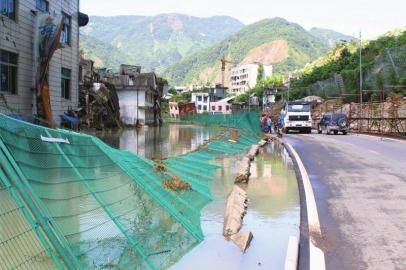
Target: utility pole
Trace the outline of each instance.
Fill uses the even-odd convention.
[[[362,105],[363,107],[363,97],[362,93],[363,89],[363,84],[362,65],[362,35],[360,30],[359,35],[359,60],[360,78],[360,87],[359,91],[360,109],[360,113],[359,130],[361,133],[362,129],[362,124],[363,110]]]

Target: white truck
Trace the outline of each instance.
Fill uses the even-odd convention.
[[[281,114],[281,117],[283,120],[281,124],[282,126],[282,130],[284,133],[288,133],[293,130],[307,133],[311,133],[312,125],[311,111],[311,107],[309,102],[299,101],[288,101],[285,105],[283,110]]]

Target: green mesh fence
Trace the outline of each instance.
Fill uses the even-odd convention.
[[[257,143],[260,138],[259,134],[261,130],[258,112],[244,112],[225,115],[194,115],[182,117],[181,120],[187,122],[208,125],[216,125],[224,127],[231,128],[220,134],[219,134],[217,138],[208,144],[208,149],[214,153],[223,154],[237,154],[249,148],[253,144]],[[239,135],[238,140],[234,141],[230,140],[232,130],[238,130]]]
[[[65,269],[64,265],[57,257],[53,249],[51,249],[50,244],[41,230],[38,224],[27,210],[15,189],[10,183],[4,171],[0,171],[0,269]]]
[[[159,169],[159,164],[127,152],[111,148],[95,137],[63,130],[52,130],[16,120],[0,114],[0,155],[3,170],[0,174],[0,269],[166,269],[204,238],[200,225],[200,210],[212,200],[208,182],[214,179],[214,171],[220,167],[209,162],[221,154],[232,154],[242,152],[258,141],[259,128],[257,112],[222,116],[195,116],[182,120],[210,125],[229,127],[196,151],[164,160],[162,164],[164,170]],[[164,187],[164,182],[173,179],[175,175],[190,185],[190,189],[171,191]],[[238,140],[229,140],[233,129],[239,130]],[[10,222],[21,224],[14,227]]]
[[[63,255],[58,252],[62,261],[71,263],[67,267],[73,269],[159,269],[166,268],[178,260],[184,253],[204,238],[200,226],[200,211],[212,199],[207,182],[213,179],[211,172],[218,167],[207,163],[213,156],[191,154],[191,158],[200,158],[200,166],[205,169],[200,174],[191,166],[178,166],[187,155],[168,161],[169,172],[157,172],[155,163],[128,152],[113,149],[94,137],[62,130],[47,129],[0,115],[0,131],[2,151],[8,153],[11,165],[16,172],[15,182],[22,183],[19,191],[35,198],[26,202],[31,211],[38,210],[38,216],[42,216],[53,225],[50,233],[59,241],[54,243],[64,251]],[[175,192],[167,190],[163,185],[163,181],[171,177],[172,173],[186,176],[184,180],[190,181],[191,189]],[[46,142],[47,138],[66,140],[70,143]],[[7,266],[3,269],[14,269]]]

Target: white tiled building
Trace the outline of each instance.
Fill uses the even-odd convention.
[[[77,109],[78,103],[79,46],[79,27],[78,22],[79,0],[0,0],[0,50],[1,56],[0,61],[1,65],[0,74],[0,93],[4,95],[9,106],[26,114],[36,114],[36,102],[34,96],[35,89],[34,44],[34,29],[36,13],[47,10],[50,14],[63,14],[66,25],[63,30],[61,41],[63,47],[55,52],[50,63],[49,72],[50,96],[53,116],[56,123],[60,123],[60,116],[70,108]]]
[[[241,94],[253,88],[256,84],[257,77],[258,73],[258,64],[248,64],[244,65],[232,68],[231,72],[230,85],[230,93]],[[272,76],[272,65],[263,65],[264,69],[263,78],[270,77]]]
[[[196,107],[196,110],[198,114],[206,113],[210,112],[209,111],[210,100],[209,93],[203,93],[197,92],[199,93],[192,93],[192,102],[195,103]]]

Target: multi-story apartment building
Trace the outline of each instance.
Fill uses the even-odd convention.
[[[48,75],[52,113],[55,123],[60,124],[60,115],[70,109],[78,108],[79,46],[79,24],[84,26],[87,22],[84,14],[79,13],[79,0],[0,0],[0,93],[4,95],[9,106],[25,114],[36,114],[35,85],[35,52],[36,44],[35,33],[36,17],[44,12],[48,13],[50,18],[63,18],[64,24],[62,31],[60,42],[62,48],[56,50],[49,64]]]
[[[206,113],[210,112],[209,111],[210,98],[209,93],[199,92],[197,93],[192,93],[192,98],[191,102],[195,103],[197,112],[199,114]]]
[[[257,77],[258,73],[258,64],[248,64],[244,65],[232,68],[231,72],[230,85],[230,93],[241,94],[253,88],[256,84]],[[270,77],[272,76],[272,65],[263,65],[264,69],[263,78]]]

